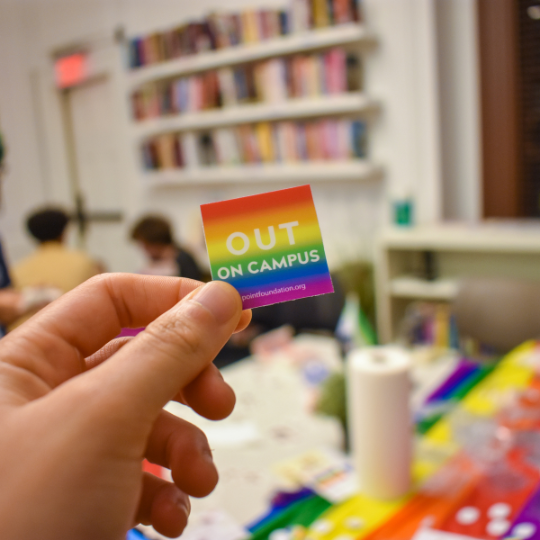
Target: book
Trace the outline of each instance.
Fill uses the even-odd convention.
[[[269,122],[263,122],[257,124],[255,128],[257,138],[260,160],[266,163],[275,161],[275,154],[273,145],[272,132]]]
[[[182,138],[183,146],[183,156],[186,169],[194,169],[198,168],[200,163],[198,155],[197,142],[197,137],[193,132],[189,132],[184,134]]]
[[[246,102],[249,101],[250,97],[249,87],[247,77],[248,79],[248,74],[246,69],[242,67],[234,68],[233,72],[236,91],[236,99],[238,103]]]
[[[243,33],[241,17],[239,13],[234,13],[229,16],[228,20],[229,32],[229,40],[232,46],[242,43],[243,39]]]
[[[352,148],[351,138],[352,134],[351,128],[349,120],[342,120],[338,125],[338,140],[340,156],[341,160],[348,160],[353,157]]]
[[[280,103],[286,100],[288,96],[285,71],[285,61],[281,58],[275,58],[268,61],[264,64],[264,85],[262,95],[262,101],[270,103]]]
[[[219,89],[221,96],[221,103],[226,107],[236,106],[238,103],[233,69],[229,67],[219,69],[218,74],[218,79]]]
[[[330,25],[330,20],[328,10],[328,4],[327,0],[312,0],[313,24],[314,28],[322,28],[326,27]]]
[[[346,91],[352,92],[359,91],[363,88],[363,73],[362,68],[361,61],[357,54],[351,53],[350,52],[346,54]]]
[[[296,137],[296,153],[298,161],[307,161],[309,158],[309,154],[306,127],[305,123],[297,122],[295,124],[295,128],[294,132]]]
[[[352,17],[353,21],[358,22],[362,21],[363,17],[362,10],[362,6],[361,4],[362,0],[351,0],[351,5]]]
[[[278,12],[279,18],[279,28],[280,30],[279,35],[287,35],[292,32],[290,32],[290,19],[289,14],[286,10],[282,10]]]
[[[201,166],[213,166],[218,164],[217,154],[212,135],[209,133],[203,133],[198,135],[197,144],[198,155]]]
[[[290,27],[291,33],[301,33],[307,31],[311,26],[311,17],[310,0],[292,0],[290,4]]]
[[[287,9],[248,9],[243,11],[225,12],[212,11],[204,18],[190,21],[174,28],[148,34],[144,36],[131,38],[128,44],[128,65],[132,69],[185,56],[221,49],[244,43],[254,43],[284,35],[304,32],[313,28],[320,28],[362,20],[361,0],[290,0]]]
[[[175,79],[148,83],[133,91],[131,102],[132,116],[137,120],[175,113],[194,112],[202,110],[231,106],[251,102],[280,103],[292,98],[304,98],[348,92],[362,89],[362,68],[358,54],[339,48],[334,48],[327,52],[296,55],[288,57],[279,57],[233,68],[225,67],[218,70],[212,70],[188,77],[182,77]]]
[[[258,30],[257,26],[256,13],[254,10],[246,10],[241,13],[242,33],[242,42],[246,44],[253,43],[259,41]]]
[[[271,10],[267,12],[267,22],[269,38],[271,39],[280,36],[281,29],[280,18],[279,12],[275,10]]]
[[[333,0],[333,6],[334,20],[335,24],[344,24],[353,21],[352,0]]]
[[[183,168],[185,164],[183,152],[182,135],[175,135],[174,141],[175,164],[177,168]]]
[[[366,123],[356,120],[351,123],[351,130],[352,152],[354,157],[360,158],[364,158],[366,155]]]
[[[164,134],[157,136],[155,141],[158,165],[158,168],[163,169],[171,169],[176,167],[175,148],[175,137],[171,134]]]
[[[197,134],[190,132],[180,134],[170,133],[158,135],[141,143],[141,158],[143,167],[147,170],[178,168],[193,168],[219,165],[224,166],[240,164],[273,163],[291,163],[311,161],[341,161],[365,157],[367,148],[367,127],[364,121],[354,119],[328,119],[298,122],[284,121],[275,123],[265,122],[216,129]]]

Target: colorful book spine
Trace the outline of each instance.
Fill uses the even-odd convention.
[[[280,103],[289,99],[304,98],[336,94],[359,90],[362,77],[359,58],[338,48],[322,53],[276,58],[243,66],[222,68],[191,76],[149,83],[136,90],[132,95],[131,101],[133,118],[139,120],[163,115],[176,114],[233,106],[248,102],[271,103]]]
[[[202,20],[188,22],[175,28],[132,38],[128,43],[128,66],[133,69],[186,56],[222,49],[244,43],[255,43],[285,35],[300,33],[313,29],[348,23],[362,20],[362,15],[359,0],[290,0],[288,7],[280,10],[272,9],[250,9],[239,12],[211,12]]]
[[[261,122],[257,124],[218,129],[198,134],[188,133],[179,135],[172,133],[159,135],[143,143],[141,152],[144,169],[155,170],[178,168],[192,168],[216,165],[224,166],[241,164],[276,163],[292,164],[302,162],[345,161],[366,155],[365,148],[357,153],[351,153],[350,148],[354,148],[358,141],[352,140],[356,131],[361,131],[364,142],[366,132],[365,125],[357,120],[339,119],[322,120],[301,122]],[[433,337],[441,335],[439,318],[429,331],[430,339],[455,340],[454,331],[449,327],[444,338]],[[349,139],[342,138],[345,133]]]
[[[328,4],[327,0],[312,0],[312,4],[313,22],[315,28],[322,28],[326,27],[330,25],[330,15],[328,11]]]

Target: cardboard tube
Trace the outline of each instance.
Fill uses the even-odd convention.
[[[411,385],[409,376],[410,360],[406,352],[396,347],[376,347],[354,350],[349,355],[347,361],[348,411],[350,437],[353,456],[360,482],[361,492],[370,497],[386,500],[390,500],[403,496],[410,490],[413,431],[409,403]]]

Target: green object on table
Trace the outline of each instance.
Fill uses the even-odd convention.
[[[282,529],[291,528],[295,526],[308,527],[321,515],[332,506],[330,502],[316,495],[297,502],[286,508],[276,516],[272,521],[262,523],[261,528],[255,530],[249,538],[249,540],[267,540],[270,534],[275,530]]]
[[[394,223],[399,226],[412,226],[414,217],[413,214],[413,201],[410,199],[400,199],[393,202],[394,216]]]

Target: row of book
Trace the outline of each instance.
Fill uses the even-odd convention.
[[[280,103],[289,99],[331,95],[360,90],[362,85],[362,72],[358,56],[341,48],[335,48],[323,53],[277,58],[233,68],[229,67],[187,77],[148,83],[132,94],[132,113],[136,121],[163,116],[239,105],[245,103]]]
[[[173,59],[242,44],[256,43],[281,36],[302,32],[312,29],[359,21],[362,18],[358,0],[290,0],[288,8],[280,10],[272,9],[253,9],[232,13],[212,13],[202,20],[192,22],[164,31],[132,39],[129,43],[129,64],[132,69]]]
[[[408,307],[400,326],[400,341],[409,346],[426,346],[438,349],[454,349],[467,358],[482,360],[493,359],[498,355],[492,347],[486,345],[471,337],[460,335],[454,314],[450,305],[446,303],[426,302],[412,302]]]
[[[445,303],[419,302],[413,302],[408,307],[401,325],[400,332],[401,339],[408,345],[425,345],[443,349],[453,349],[458,350],[460,347],[460,340],[454,314],[452,312],[449,305]]]
[[[218,129],[202,133],[169,133],[159,135],[144,142],[142,146],[143,165],[146,170],[157,170],[179,168],[194,168],[209,166],[221,166],[264,163],[294,163],[312,161],[345,161],[366,156],[367,144],[367,132],[366,125],[363,121],[344,119],[326,119],[318,121],[263,123]]]

